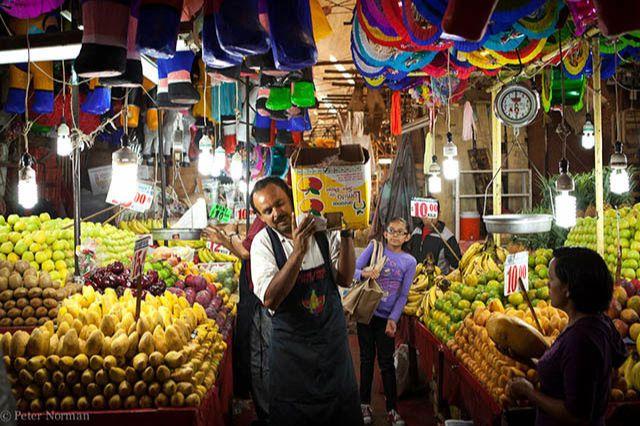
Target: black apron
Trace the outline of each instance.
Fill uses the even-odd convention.
[[[295,286],[274,313],[272,320],[273,327],[270,351],[270,422],[272,426],[301,425],[363,425],[359,395],[348,343],[346,323],[339,294],[332,274],[328,240],[325,233],[317,233],[315,237],[323,256],[324,264],[316,268],[300,271]],[[267,227],[278,267],[282,269],[287,259],[279,237],[271,228]]]

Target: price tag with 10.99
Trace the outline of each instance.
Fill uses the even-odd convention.
[[[528,277],[528,259],[529,253],[526,251],[508,255],[505,261],[504,268],[504,296],[507,296],[518,291],[519,291],[519,279],[522,279],[526,292],[529,288]]]

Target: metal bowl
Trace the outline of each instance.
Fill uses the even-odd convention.
[[[202,229],[175,228],[163,228],[161,229],[152,229],[151,232],[154,241],[158,240],[162,241],[179,240],[197,240],[201,239]]]
[[[549,232],[551,229],[553,216],[545,214],[506,214],[504,215],[492,215],[484,216],[483,220],[486,226],[487,232],[492,233],[515,234],[527,234]]]

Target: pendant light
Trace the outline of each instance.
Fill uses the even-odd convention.
[[[452,97],[452,92],[450,68],[450,51],[447,60],[447,72],[448,88],[447,111],[447,141],[443,149],[444,158],[442,168],[443,175],[446,180],[454,180],[458,178],[459,172],[459,163],[457,157],[457,146],[453,143],[453,139],[451,131],[451,113],[450,108]]]
[[[212,142],[210,137],[208,133],[208,129],[204,127],[202,136],[199,141],[198,170],[199,173],[204,176],[211,176],[213,172],[214,166],[214,159],[212,151]]]
[[[566,152],[567,138],[569,134],[568,128],[566,125],[564,112],[565,104],[565,95],[564,78],[561,79],[562,101],[562,120],[559,126],[558,132],[563,141],[562,150],[563,157],[559,163],[559,169],[560,175],[556,182],[556,188],[557,194],[555,197],[555,217],[556,225],[563,228],[570,228],[576,225],[577,207],[576,197],[570,193],[576,188],[572,177],[568,174],[569,168],[569,164],[566,158]],[[562,50],[561,37],[558,37],[560,61],[563,59]]]
[[[28,210],[34,207],[38,202],[38,190],[35,170],[32,168],[33,162],[33,157],[27,152],[21,157],[20,168],[18,174],[18,203],[24,208]]]
[[[558,193],[555,197],[555,217],[556,225],[563,228],[568,228],[573,227],[576,223],[577,204],[575,196],[571,194],[575,187],[574,182],[570,175],[568,173],[568,161],[563,157],[559,164],[560,175],[556,182],[556,190]]]
[[[610,160],[611,173],[610,178],[610,191],[616,194],[623,194],[629,191],[630,189],[629,175],[627,169],[628,164],[626,155],[623,153],[621,140],[615,143],[615,148]]]
[[[70,155],[73,151],[73,147],[70,135],[70,130],[65,120],[66,96],[66,84],[65,65],[63,60],[62,63],[62,115],[61,122],[57,130],[56,152],[58,156],[65,157]]]
[[[226,153],[224,149],[221,145],[218,145],[214,152],[213,161],[213,171],[212,176],[219,177],[226,166]]]
[[[237,181],[243,177],[243,169],[242,158],[239,152],[236,152],[232,157],[229,172],[230,176],[232,180]]]
[[[437,157],[435,154],[432,158],[432,162],[429,167],[428,188],[428,193],[437,194],[441,192],[442,188],[442,181],[440,175],[441,170],[440,166],[437,162]]]
[[[592,117],[589,112],[589,97],[587,96],[586,104],[587,114],[586,112],[585,122],[582,129],[581,144],[584,149],[590,150],[594,148],[595,144],[595,130]]]
[[[57,142],[56,147],[57,155],[63,157],[69,156],[72,152],[73,148],[70,136],[70,130],[68,126],[63,118],[57,130]]]
[[[623,151],[623,144],[621,140],[620,123],[620,117],[618,107],[618,83],[614,75],[616,110],[615,108],[616,120],[616,131],[618,140],[614,143],[614,152],[610,158],[610,163],[611,173],[609,181],[611,192],[617,194],[623,194],[628,192],[630,188],[629,175],[627,169],[627,158]]]
[[[459,163],[457,159],[457,146],[453,142],[452,137],[452,133],[448,131],[447,136],[447,142],[443,149],[444,157],[442,169],[444,178],[447,180],[454,180],[458,178],[459,172]]]
[[[112,154],[112,175],[110,189],[115,199],[121,204],[125,204],[132,201],[137,191],[138,171],[138,156],[129,146],[129,141],[128,136],[125,132],[122,137],[122,147]]]

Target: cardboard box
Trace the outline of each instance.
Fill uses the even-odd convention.
[[[358,145],[347,145],[339,148],[302,148],[293,153],[291,160],[292,186],[293,191],[295,212],[297,216],[306,213],[321,215],[327,220],[329,229],[364,229],[369,228],[371,187],[371,170],[369,152]]]

